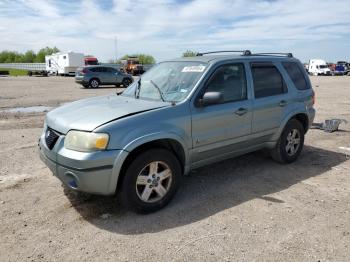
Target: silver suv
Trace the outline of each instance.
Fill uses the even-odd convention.
[[[75,78],[75,82],[85,87],[97,88],[101,85],[113,85],[117,86],[123,85],[123,87],[127,87],[134,81],[131,75],[125,73],[120,71],[115,68],[106,66],[87,66],[80,68],[76,71]]]
[[[182,177],[193,169],[218,161],[257,150],[266,149],[270,151],[272,158],[281,163],[290,163],[296,160],[303,148],[304,136],[315,117],[314,102],[314,94],[308,77],[301,63],[290,54],[252,54],[249,50],[237,55],[226,55],[200,54],[196,57],[176,59],[159,63],[126,89],[122,94],[91,98],[78,101],[60,107],[47,114],[43,131],[39,143],[41,158],[58,178],[70,189],[97,194],[110,195],[118,192],[123,204],[138,212],[150,212],[158,210],[167,204],[174,195],[180,184]]]

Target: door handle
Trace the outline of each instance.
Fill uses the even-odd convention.
[[[287,105],[287,101],[283,100],[279,102],[279,106],[282,107],[283,107]]]
[[[234,112],[236,114],[240,116],[241,116],[247,113],[249,111],[245,108],[240,108]]]

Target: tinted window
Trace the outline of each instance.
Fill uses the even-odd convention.
[[[102,72],[106,72],[107,71],[106,68],[102,67],[96,67],[88,69],[93,72],[100,72],[98,73]]]
[[[100,72],[98,70],[100,69],[98,68],[88,68],[90,72],[91,71],[94,72]]]
[[[208,82],[206,92],[221,92],[224,98],[224,102],[235,101],[243,100],[247,98],[247,93],[245,73],[244,66],[243,64],[232,64],[228,65],[222,66],[216,70]]]
[[[114,73],[118,72],[117,71],[116,69],[109,67],[105,69],[107,69],[107,72]]]
[[[282,64],[297,89],[302,90],[309,89],[310,87],[308,86],[304,76],[302,72],[297,63],[293,62],[283,62]]]
[[[264,97],[277,95],[285,92],[285,88],[283,79],[277,68],[273,65],[263,64],[262,65],[256,64],[252,64],[252,73],[253,77],[254,87],[255,98],[259,98]]]

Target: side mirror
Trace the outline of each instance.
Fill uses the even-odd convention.
[[[198,106],[207,106],[217,104],[219,104],[223,102],[223,94],[220,92],[206,92],[201,99],[198,100],[197,105]]]

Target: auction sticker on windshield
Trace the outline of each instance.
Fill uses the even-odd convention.
[[[187,66],[182,69],[182,72],[203,72],[205,68],[205,66],[200,65],[198,66]]]

